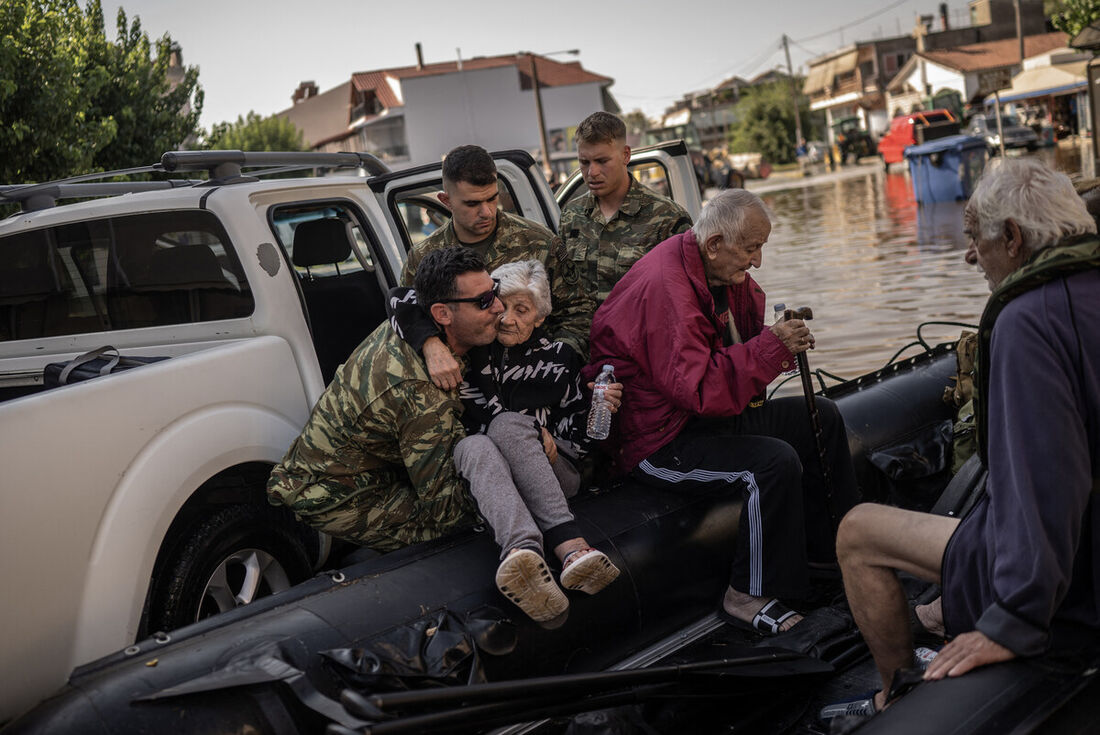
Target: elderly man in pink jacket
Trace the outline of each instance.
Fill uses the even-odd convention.
[[[747,272],[759,265],[772,225],[761,199],[743,190],[726,190],[707,203],[693,229],[660,243],[628,271],[593,317],[589,373],[610,362],[625,390],[616,430],[608,442],[617,471],[646,484],[687,493],[725,489],[743,494],[743,503],[730,584],[721,601],[719,616],[729,623],[770,635],[790,629],[802,618],[776,598],[801,598],[807,594],[810,563],[835,564],[834,518],[838,519],[857,501],[858,493],[842,419],[832,402],[821,399],[818,404],[832,484],[832,507],[828,507],[824,475],[804,403],[799,397],[762,401],[767,384],[794,365],[796,354],[813,347],[815,340],[803,320],[789,320],[764,328],[765,294]]]

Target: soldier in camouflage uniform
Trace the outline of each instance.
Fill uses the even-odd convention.
[[[465,436],[460,419],[462,408],[457,392],[441,390],[431,383],[422,357],[385,322],[350,356],[316,404],[304,429],[270,477],[267,489],[270,503],[287,505],[300,519],[323,532],[385,552],[435,537],[476,519],[476,506],[454,468],[453,448]],[[480,256],[466,248],[450,248],[431,253],[420,266],[415,285],[430,316],[441,329],[451,350],[460,359],[470,348],[494,341],[503,307]]]
[[[565,342],[582,355],[587,354],[588,331],[595,306],[589,293],[584,290],[573,263],[569,260],[561,240],[547,228],[518,216],[498,210],[499,197],[496,167],[490,154],[479,146],[465,145],[451,150],[445,157],[442,170],[444,191],[439,196],[441,202],[451,210],[452,216],[449,222],[411,250],[402,274],[402,286],[411,286],[418,266],[425,254],[439,248],[462,245],[477,251],[484,259],[489,271],[506,263],[535,260],[543,264],[549,276],[553,308],[545,327],[552,340]],[[423,351],[430,372],[437,385],[448,389],[461,383],[461,370],[430,328],[426,332],[401,324],[407,337],[416,349]]]
[[[687,212],[676,203],[655,193],[632,178],[627,167],[630,157],[625,125],[618,117],[606,112],[595,112],[580,123],[576,133],[578,160],[589,192],[570,202],[563,211],[559,228],[570,258],[577,268],[585,292],[595,295],[595,307],[604,302],[613,287],[634,263],[657,244],[690,228],[692,222]]]

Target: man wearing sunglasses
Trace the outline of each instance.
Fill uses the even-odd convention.
[[[564,342],[581,354],[586,354],[588,334],[594,302],[581,287],[574,264],[566,257],[562,240],[544,226],[499,209],[500,194],[496,167],[491,155],[478,145],[464,145],[451,150],[445,157],[442,168],[443,190],[438,199],[452,212],[450,221],[410,250],[401,280],[404,287],[411,286],[419,264],[428,252],[446,247],[463,246],[480,253],[489,271],[506,263],[536,260],[545,266],[550,282],[553,310],[545,326],[552,339]],[[457,387],[462,382],[462,370],[440,338],[437,327],[407,300],[408,292],[404,288],[393,302],[394,324],[412,345],[423,353],[433,380],[437,386],[446,389]]]
[[[268,483],[269,501],[290,507],[301,520],[330,535],[384,552],[440,536],[476,519],[476,507],[457,474],[452,460],[454,447],[464,436],[460,419],[462,405],[456,392],[440,389],[431,381],[423,358],[386,323],[379,326],[340,367],[282,462],[274,468]],[[459,361],[469,349],[494,341],[503,306],[498,297],[499,285],[488,276],[483,259],[471,248],[457,247],[429,252],[418,267],[415,286],[422,308]]]

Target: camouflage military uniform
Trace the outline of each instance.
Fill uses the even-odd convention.
[[[589,291],[583,290],[574,265],[568,258],[561,240],[548,229],[530,220],[499,210],[496,229],[490,237],[474,246],[482,254],[489,272],[502,264],[526,260],[537,260],[545,265],[550,285],[553,309],[545,328],[553,340],[567,343],[580,354],[587,354],[587,343],[592,314],[595,307]],[[402,275],[402,285],[412,286],[416,269],[423,257],[432,250],[465,244],[458,240],[452,223],[449,222],[411,250]]]
[[[569,203],[563,211],[559,230],[571,259],[578,271],[586,293],[595,294],[595,306],[602,304],[613,287],[634,263],[657,244],[690,228],[692,223],[687,211],[671,200],[660,196],[632,178],[626,197],[615,216],[609,221],[604,218],[595,196],[589,192]],[[590,326],[592,313],[587,319]]]
[[[331,535],[385,551],[441,536],[452,528],[475,521],[476,508],[452,461],[453,448],[465,435],[460,419],[462,406],[456,392],[445,392],[432,385],[421,357],[394,333],[387,321],[374,331],[343,365],[314,408],[303,431],[270,476],[267,489],[271,503],[288,505],[303,521]]]

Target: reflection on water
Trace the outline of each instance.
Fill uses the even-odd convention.
[[[844,378],[852,378],[883,366],[896,351],[915,339],[917,326],[930,319],[976,324],[989,293],[984,277],[962,260],[966,242],[962,232],[963,201],[917,206],[906,173],[884,173],[879,168],[866,167],[801,187],[764,192],[761,197],[774,213],[775,224],[760,268],[754,275],[768,295],[769,305],[784,301],[789,307],[812,306],[817,347],[809,356],[811,369],[820,368]],[[921,333],[931,343],[957,338],[960,326],[930,326]],[[798,392],[797,381],[789,382],[781,393]]]

